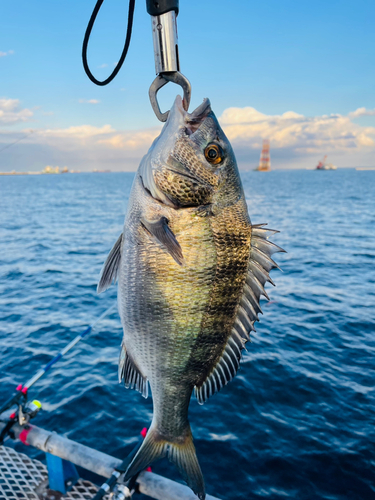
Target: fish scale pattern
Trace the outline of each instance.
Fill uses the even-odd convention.
[[[199,158],[197,149],[195,148],[185,140],[182,138],[177,140],[173,150],[171,153],[172,157],[186,167],[189,172],[193,176],[199,181],[204,184],[212,186],[218,186],[219,180],[218,174],[206,167],[206,165],[202,164],[201,158]],[[203,130],[200,130],[196,133],[203,137],[205,135]],[[200,138],[196,137],[194,142],[199,143]],[[207,129],[204,122],[201,127]]]
[[[200,387],[207,378],[210,372],[217,364],[222,355],[226,344],[231,334],[236,310],[246,276],[250,253],[250,239],[251,231],[250,220],[248,216],[244,199],[241,197],[236,204],[226,208],[217,215],[209,219],[214,241],[216,253],[216,270],[209,301],[207,305],[201,327],[201,332],[194,349],[194,357],[200,360],[205,360],[204,366],[208,368],[196,383],[196,387]]]
[[[166,169],[161,169],[155,173],[155,180],[158,186],[176,206],[191,206],[205,204],[209,201],[212,191],[211,187],[207,185],[202,185],[196,182],[192,179]]]
[[[188,209],[174,217],[170,214],[169,225],[179,241],[184,258],[184,266],[178,266],[167,252],[155,243],[139,225],[130,224],[131,229],[129,237],[125,236],[119,284],[119,301],[123,319],[125,344],[131,358],[136,360],[138,369],[151,383],[155,408],[161,407],[164,412],[161,416],[165,433],[174,432],[172,426],[181,419],[181,412],[186,415],[191,392],[197,379],[197,372],[191,372],[189,364],[190,355],[200,333],[200,328],[208,301],[216,271],[216,249],[208,218],[196,216],[196,210]],[[141,195],[141,184],[136,188],[135,204],[133,212],[136,219],[138,210],[147,214],[147,203]],[[185,427],[187,422],[183,421],[180,426]]]

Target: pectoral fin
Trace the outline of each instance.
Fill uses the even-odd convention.
[[[150,234],[171,256],[175,260],[177,264],[182,265],[184,260],[181,248],[174,234],[168,225],[168,219],[164,216],[159,219],[154,221],[150,221],[146,219],[140,219],[143,226]]]
[[[97,292],[98,294],[106,290],[110,285],[116,281],[118,274],[120,264],[121,260],[121,251],[123,236],[122,232],[109,254],[101,271],[99,283],[97,287]]]

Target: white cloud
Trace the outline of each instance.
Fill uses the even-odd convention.
[[[147,151],[152,141],[161,129],[156,129],[136,131],[117,131],[108,124],[101,127],[89,125],[80,125],[57,129],[34,129],[34,133],[24,138],[13,146],[5,149],[2,157],[1,170],[25,170],[25,162],[27,162],[27,170],[42,170],[46,164],[53,165],[65,164],[69,169],[84,170],[105,169],[134,171],[137,167],[141,158]],[[11,132],[6,130],[0,132],[0,148],[16,142],[24,131]]]
[[[252,107],[247,107],[243,108],[229,108],[224,111],[220,118],[221,125],[245,124],[249,124],[258,123],[262,122],[269,121],[271,117],[262,113],[258,111]],[[285,120],[288,119],[294,119],[303,118],[303,116],[291,111],[290,111],[276,117]]]
[[[353,116],[361,116],[365,114],[375,114],[362,108],[346,116],[338,114],[308,117],[289,111],[281,115],[266,115],[253,108],[228,108],[219,119],[227,136],[234,146],[250,149],[259,149],[262,139],[270,139],[272,148],[289,150],[292,155],[314,154],[320,154],[321,152],[346,151],[360,150],[366,147],[374,147],[375,127],[363,127],[350,121]]]
[[[82,125],[80,126],[74,126],[64,129],[48,129],[39,131],[39,136],[50,137],[62,138],[71,137],[77,139],[87,139],[103,135],[114,133],[116,131],[109,125],[105,125],[101,127],[97,127],[89,125]]]
[[[375,115],[374,111],[361,108],[345,116],[338,114],[306,117],[291,110],[279,115],[268,115],[250,107],[226,109],[218,119],[234,148],[240,167],[251,168],[257,164],[263,139],[269,139],[271,143],[271,155],[273,168],[313,166],[317,160],[325,154],[329,154],[329,160],[341,166],[375,166],[375,127],[362,126],[351,120],[362,115]],[[47,164],[64,164],[69,168],[84,170],[102,169],[123,170],[132,170],[136,169],[142,156],[146,153],[152,142],[159,133],[161,127],[130,131],[116,130],[109,124],[98,127],[87,124],[71,126],[66,128],[34,129],[34,132],[17,142],[21,134],[28,131],[12,132],[9,125],[30,120],[33,115],[31,110],[21,108],[18,99],[0,99],[0,123],[3,127],[0,131],[0,147],[15,143],[15,145],[4,150],[2,159],[8,158],[12,168],[25,169],[25,160],[32,163],[30,169],[40,170]],[[5,161],[1,169],[7,169]]]
[[[100,67],[100,69],[108,67],[108,64],[104,63],[98,66],[99,69]]]
[[[17,99],[12,99],[0,98],[0,124],[12,124],[29,121],[33,115],[32,111],[26,108],[22,109],[20,107],[20,101]]]
[[[94,99],[88,99],[90,100],[84,99],[79,99],[79,103],[94,104],[96,104],[100,103],[100,100]]]
[[[101,139],[113,136],[116,131],[109,125],[105,125],[101,127],[97,127],[90,125],[81,125],[79,126],[74,126],[63,129],[40,129],[35,131],[32,142],[43,148],[48,148],[62,152],[76,152],[77,155],[83,157],[86,155],[89,157],[95,152],[101,157],[101,153],[105,148],[100,145]],[[62,163],[64,159],[59,160],[59,156],[56,161]]]
[[[13,55],[14,53],[14,51],[12,50],[10,50],[6,52],[0,51],[0,57],[5,57],[9,55]]]
[[[149,147],[160,132],[159,127],[154,129],[149,129],[138,131],[130,131],[117,133],[111,137],[107,139],[99,140],[99,143],[115,149],[130,150],[135,151],[144,149],[145,147]]]
[[[363,116],[375,116],[375,109],[373,109],[369,110],[364,107],[362,107],[348,114],[349,118],[355,118]]]

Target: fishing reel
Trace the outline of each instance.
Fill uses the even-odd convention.
[[[42,408],[41,403],[37,400],[33,400],[33,401],[26,403],[18,405],[18,409],[10,415],[8,420],[3,428],[0,433],[0,446],[2,445],[5,439],[11,432],[13,426],[18,422],[22,426],[27,426],[30,420],[35,417]]]
[[[22,426],[28,424],[30,420],[36,416],[38,412],[42,409],[42,407],[41,403],[37,400],[33,400],[33,401],[26,403],[24,406],[20,405],[19,406],[17,414],[18,418],[18,423]]]

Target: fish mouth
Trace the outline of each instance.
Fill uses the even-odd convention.
[[[185,128],[185,132],[187,136],[194,134],[199,128],[207,117],[211,112],[211,104],[209,98],[204,98],[202,103],[193,111],[189,113],[184,109],[183,104],[182,98],[178,95],[176,98],[174,105],[178,111],[182,114],[184,120]]]
[[[170,172],[172,172],[188,179],[192,181],[196,181],[196,177],[190,173],[190,171],[181,163],[170,157],[167,162],[166,166]]]
[[[188,128],[194,133],[212,111],[211,106],[210,100],[208,98],[204,98],[203,102],[191,113],[187,113],[185,118]]]

